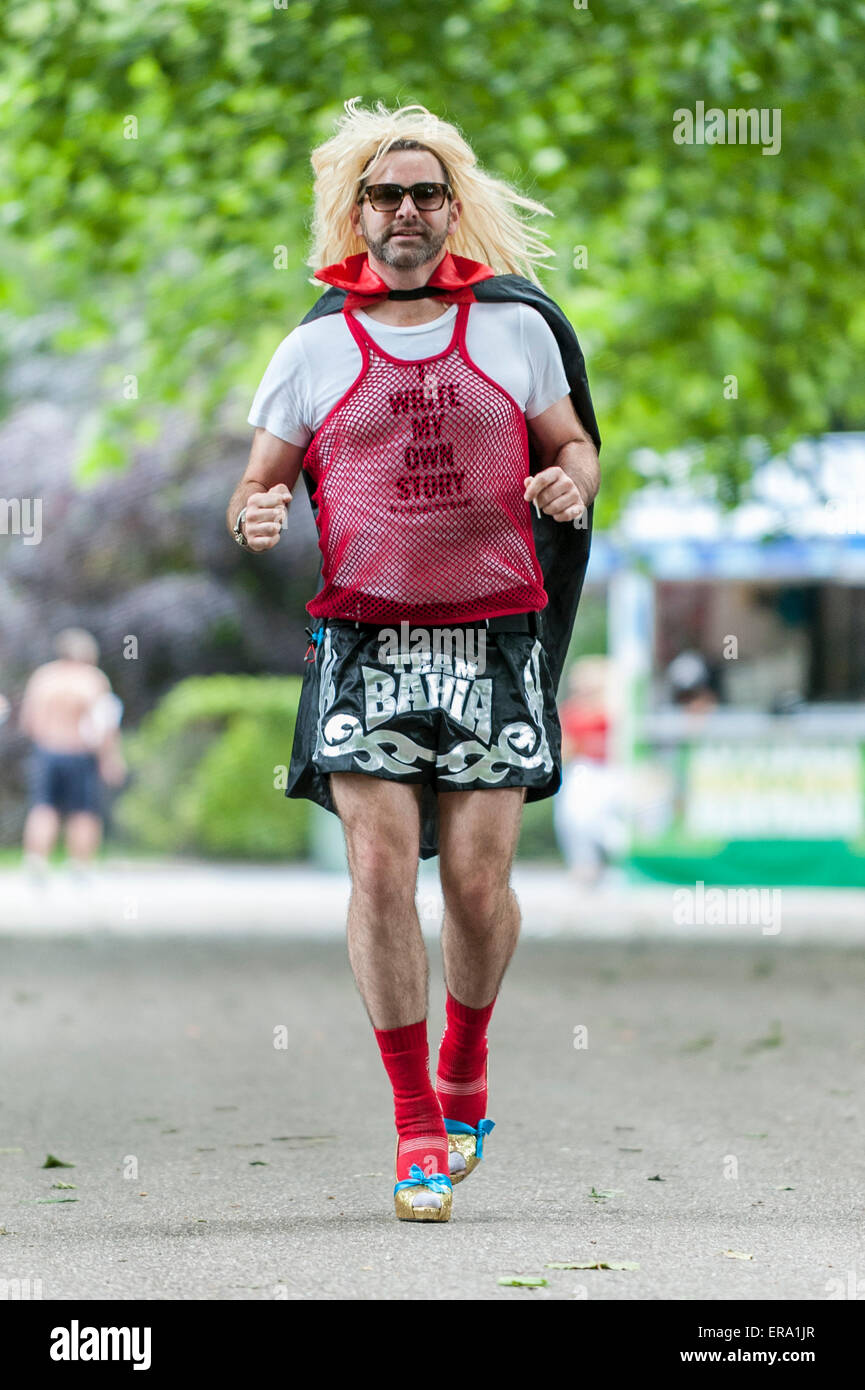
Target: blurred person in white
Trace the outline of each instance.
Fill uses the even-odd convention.
[[[621,771],[609,761],[610,679],[609,660],[602,656],[587,656],[576,661],[568,674],[568,695],[558,710],[562,730],[563,780],[560,792],[553,802],[554,823],[557,840],[571,872],[580,883],[589,887],[599,884],[612,860],[625,849],[624,787]]]
[[[98,668],[99,652],[95,638],[83,629],[69,628],[58,633],[54,645],[56,659],[41,666],[31,675],[24,692],[18,718],[19,727],[33,742],[29,765],[29,809],[23,833],[24,861],[37,878],[44,873],[65,821],[65,846],[72,865],[81,871],[93,858],[101,846],[103,825],[102,784],[121,786],[127,771],[120,746],[119,728],[123,705],[113,693],[107,676]]]

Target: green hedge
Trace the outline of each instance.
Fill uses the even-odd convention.
[[[129,787],[117,802],[114,818],[119,835],[141,848],[160,853],[186,853],[259,859],[298,859],[308,852],[309,802],[284,797],[284,772],[290,760],[297,706],[302,683],[300,677],[218,676],[189,678],[174,687],[124,744],[132,775]]]

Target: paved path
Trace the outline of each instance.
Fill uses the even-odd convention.
[[[334,921],[331,937],[239,930],[9,930],[1,934],[4,1085],[0,1110],[0,1278],[41,1280],[43,1299],[299,1300],[306,1299],[803,1299],[820,1301],[865,1274],[865,1194],[861,1113],[865,963],[861,949],[750,934],[726,942],[666,941],[633,934],[609,940],[526,936],[506,978],[491,1030],[491,1114],[497,1121],[483,1166],[455,1191],[453,1219],[447,1226],[412,1226],[392,1216],[392,1101]],[[432,942],[432,1058],[444,1017],[438,945]],[[548,1262],[597,1260],[638,1262],[637,1271],[549,1270]],[[545,1275],[547,1288],[502,1288],[500,1275]],[[49,1152],[75,1167],[42,1168]],[[274,1048],[274,1030],[283,1027],[288,1047]]]

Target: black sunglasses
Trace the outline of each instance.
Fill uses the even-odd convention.
[[[386,212],[397,210],[401,205],[405,195],[409,194],[418,211],[431,211],[440,209],[451,190],[448,184],[436,182],[420,182],[409,187],[388,183],[372,184],[362,191],[357,201],[361,203],[366,196],[375,210]]]

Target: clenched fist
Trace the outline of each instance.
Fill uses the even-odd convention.
[[[543,512],[551,516],[558,522],[572,522],[575,528],[585,528],[586,503],[575,481],[561,466],[554,465],[524,479],[525,491],[523,500],[533,502],[539,515]]]
[[[246,513],[243,524],[243,531],[250,549],[260,552],[272,549],[278,542],[281,532],[285,525],[288,508],[292,499],[292,495],[287,486],[281,482],[266,492],[253,493],[246,501]]]

